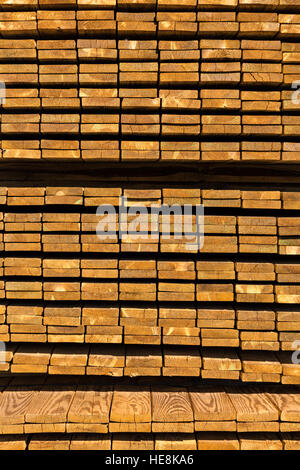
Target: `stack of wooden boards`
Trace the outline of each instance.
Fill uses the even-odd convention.
[[[299,144],[300,0],[0,0],[0,153],[2,173],[0,187],[0,343],[0,387],[0,449],[213,450],[300,449],[300,237]]]
[[[94,1],[89,0],[57,1],[20,0],[16,3],[3,0],[0,4],[0,79],[6,86],[5,100],[1,95],[1,159],[29,159],[103,161],[232,161],[299,161],[300,147],[297,141],[300,125],[297,83],[300,67],[300,1],[280,0],[186,0]],[[20,140],[20,127],[23,135]]]

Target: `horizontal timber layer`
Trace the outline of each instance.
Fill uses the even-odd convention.
[[[249,136],[255,140],[240,141],[182,141],[178,140],[164,141],[146,140],[126,141],[128,140],[117,141],[115,136],[109,139],[101,141],[97,140],[51,140],[47,139],[37,140],[1,140],[0,156],[5,163],[13,161],[15,165],[25,162],[34,164],[40,161],[44,164],[59,160],[65,162],[71,159],[75,162],[111,164],[116,163],[133,163],[139,161],[142,165],[156,161],[163,163],[181,164],[183,163],[196,165],[200,163],[226,164],[243,162],[266,163],[297,164],[300,159],[300,144],[295,142],[265,141],[257,141],[253,132]],[[5,118],[15,120],[21,117],[24,121],[14,125],[15,130],[21,126],[25,129],[28,121],[26,120],[32,116],[7,114]],[[226,130],[226,126],[221,126],[225,131],[221,137],[227,140],[229,134]],[[263,133],[264,125],[256,125],[258,133]],[[170,120],[174,122],[176,118],[182,119],[179,115],[175,116],[170,114]],[[250,116],[251,120],[259,122],[258,116]],[[175,128],[173,139],[180,138]],[[208,118],[214,121],[217,116],[212,115]],[[224,116],[225,120],[230,120],[232,116]],[[38,123],[34,132],[38,132]],[[298,130],[294,135],[294,139],[298,134]],[[294,115],[289,117],[294,120]],[[186,138],[186,133],[181,137]],[[55,119],[61,118],[56,115]],[[106,114],[104,119],[108,119]]]
[[[177,433],[155,433],[151,434],[141,433],[115,433],[111,434],[91,433],[77,433],[71,434],[67,433],[13,434],[0,436],[0,450],[82,450],[143,451],[169,451],[216,450],[296,450],[300,450],[300,433],[294,432],[271,433],[266,432],[248,433],[214,431],[216,432]],[[187,456],[179,456],[176,461],[187,462]],[[156,456],[152,456],[152,461],[155,461]],[[123,458],[117,455],[117,459]]]
[[[120,162],[136,161],[185,162],[213,161],[298,162],[300,153],[297,141],[300,127],[298,91],[300,14],[250,11],[196,11],[196,0],[191,2],[135,3],[136,8],[148,7],[159,11],[123,11],[132,6],[132,2],[105,3],[102,10],[92,3],[66,3],[70,10],[43,10],[56,4],[63,9],[65,2],[40,3],[41,10],[34,11],[36,4],[28,2],[33,11],[0,11],[0,79],[6,88],[1,91],[1,159],[6,160],[56,160]],[[269,10],[287,6],[299,11],[300,5],[282,2],[255,2],[241,2],[241,8],[265,7]],[[199,2],[198,8],[220,6],[220,2]],[[224,5],[235,9],[238,3],[231,0]],[[2,9],[13,7],[10,3],[2,2]],[[168,7],[176,11],[160,11]]]
[[[38,305],[22,305],[19,301],[17,305],[1,306],[0,341],[6,342],[67,343],[102,343],[120,344],[145,345],[158,345],[195,346],[223,348],[231,347],[246,350],[277,351],[281,350],[296,351],[300,340],[299,311],[292,308],[275,312],[259,306],[237,311],[229,307],[225,308],[213,306],[199,309],[184,307],[160,308],[158,313],[157,308],[133,307],[119,308],[115,303],[113,307],[59,307],[60,303],[56,301],[44,309]]]
[[[87,381],[71,385],[60,385],[53,376],[41,382],[37,380],[28,386],[28,379],[23,378],[24,385],[16,385],[23,382],[21,376],[8,386],[3,386],[0,398],[0,424],[1,434],[76,432],[116,433],[120,432],[171,433],[179,432],[190,433],[197,431],[211,431],[266,432],[298,432],[300,428],[300,396],[298,387],[292,386],[283,388],[279,385],[222,385],[208,386],[203,385],[188,387],[178,385],[168,386],[151,378],[151,386],[146,382],[142,385],[121,384],[115,385],[96,385]]]
[[[2,297],[0,335],[1,341],[24,342],[52,342],[150,344],[175,344],[195,346],[238,347],[255,350],[294,350],[293,344],[299,337],[299,310],[291,305],[300,302],[300,267],[298,257],[289,262],[289,256],[299,255],[300,220],[296,213],[300,206],[299,191],[264,190],[214,189],[150,186],[139,189],[118,185],[114,187],[75,187],[11,186],[1,188],[1,225],[0,292]],[[110,204],[113,210],[119,204],[121,195],[127,198],[127,209],[135,211],[129,222],[134,221],[136,209],[143,205],[145,209],[154,206],[159,210],[164,204],[195,205],[202,203],[209,213],[204,215],[204,243],[200,250],[194,239],[180,237],[179,228],[174,216],[157,215],[154,228],[155,234],[148,233],[150,214],[142,214],[137,234],[116,234],[111,237],[98,237],[96,230],[101,218],[95,213],[97,205]],[[117,213],[115,230],[130,228]],[[189,220],[189,230],[193,233],[196,228],[196,213]]]
[[[165,346],[159,347],[127,345],[72,345],[14,344],[7,343],[5,353],[1,352],[2,361],[0,367],[1,375],[16,374],[84,375],[90,376],[133,377],[195,377],[203,380],[212,379],[231,381],[276,383],[300,385],[300,365],[293,362],[292,352],[243,351],[238,349],[222,348],[217,349],[209,348]]]
[[[0,9],[5,11],[28,10],[59,9],[70,10],[77,9],[81,10],[90,9],[108,10],[117,8],[121,11],[125,10],[141,12],[151,10],[163,10],[167,11],[180,10],[184,10],[188,11],[192,10],[205,10],[209,9],[216,10],[257,10],[283,10],[296,11],[300,9],[299,0],[133,0],[100,0],[23,0],[13,1],[9,0],[0,0]]]
[[[117,5],[117,11],[112,7],[116,5],[103,4],[106,9],[99,9],[90,2],[88,10],[76,9],[76,2],[72,10],[61,10],[57,9],[47,10],[40,9],[29,11],[0,11],[0,29],[2,38],[13,38],[60,37],[77,35],[81,37],[113,37],[124,38],[133,37],[152,38],[179,37],[190,38],[219,36],[245,38],[253,37],[266,38],[282,38],[287,39],[299,36],[299,15],[283,12],[276,12],[279,2],[266,1],[239,2],[241,7],[248,4],[250,8],[254,5],[273,8],[272,12],[242,11],[216,11],[212,8],[207,8],[208,11],[181,11],[176,5],[196,9],[196,0],[185,3],[166,0],[163,5],[159,0],[157,7],[161,6],[162,10],[174,6],[174,11],[152,11],[144,12],[122,11],[118,8],[122,5]],[[222,5],[235,7],[237,2],[219,2],[198,2],[201,9],[201,3],[207,6],[214,4],[222,10]],[[300,7],[298,0],[286,4],[287,0],[282,0],[279,5],[289,7],[290,10],[299,11]],[[18,1],[15,10],[23,3]],[[2,9],[6,2],[3,0],[1,3]],[[61,7],[65,6],[63,2],[59,2]],[[152,3],[155,10],[156,3]],[[126,1],[127,5],[133,2]],[[139,4],[134,5],[139,8]]]

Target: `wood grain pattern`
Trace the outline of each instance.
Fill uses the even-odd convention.
[[[300,397],[296,389],[288,389],[281,392],[278,390],[276,390],[276,393],[267,393],[267,396],[278,409],[279,409],[281,421],[294,422],[300,422]]]
[[[1,394],[0,403],[0,421],[1,425],[7,425],[20,424],[24,423],[24,415],[26,411],[32,402],[37,393],[37,389],[20,386],[7,387],[7,389]]]
[[[109,415],[113,393],[111,387],[98,387],[87,386],[81,387],[76,391],[67,415],[68,422],[73,423],[89,423],[108,424],[109,420]],[[103,429],[107,429],[104,426]],[[104,430],[100,432],[105,432]]]
[[[154,423],[159,423],[164,422],[168,423],[187,422],[192,422],[194,419],[193,411],[191,405],[187,389],[183,388],[168,388],[161,390],[155,387],[156,388],[152,388],[152,419]]]
[[[140,378],[144,385],[132,385],[131,379],[123,379],[123,385],[95,385],[91,377],[86,385],[79,384],[80,376],[76,376],[77,385],[71,385],[74,380],[72,376],[49,376],[45,385],[43,377],[36,377],[34,385],[21,385],[27,380],[21,377],[15,379],[15,384],[4,388],[0,394],[0,421],[2,433],[23,433],[92,432],[96,433],[119,432],[180,432],[208,431],[269,432],[285,432],[300,431],[300,394],[296,387],[285,388],[283,392],[280,386],[260,386],[246,385],[240,386],[192,385],[193,379],[182,378],[180,388],[170,385],[174,379],[165,377],[165,385],[159,385],[161,378],[150,377]],[[187,387],[182,386],[187,383]]]
[[[144,390],[143,388],[131,387],[124,388],[120,387],[116,387],[114,391],[111,407],[110,418],[111,422],[124,423],[151,423],[151,401],[150,390],[147,386]]]
[[[41,422],[50,423],[65,422],[67,417],[67,413],[75,393],[74,388],[69,387],[49,386],[47,389],[39,391],[35,396],[25,413],[25,421],[31,423],[37,423]]]
[[[231,401],[225,392],[212,387],[210,388],[202,387],[189,392],[189,394],[194,412],[195,421],[235,421],[237,417],[236,411]]]

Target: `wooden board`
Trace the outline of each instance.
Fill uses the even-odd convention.
[[[240,446],[238,436],[234,433],[214,432],[209,433],[196,433],[197,439],[197,446],[198,450],[240,450]]]
[[[235,421],[237,416],[236,411],[227,394],[222,389],[214,387],[198,387],[188,393],[190,397],[194,413],[195,421]]]
[[[115,387],[111,406],[110,417],[111,422],[122,423],[151,423],[151,406],[150,389],[147,387],[143,388],[125,387]]]
[[[280,420],[290,422],[300,422],[300,397],[296,390],[291,388],[292,389],[285,389],[281,393],[278,389],[273,392],[267,393],[267,396],[274,404],[280,411]]]
[[[68,409],[73,399],[75,392],[73,387],[50,386],[46,389],[42,390],[35,394],[34,398],[31,402],[25,413],[25,421],[29,423],[51,423],[66,422]]]
[[[69,423],[74,423],[87,424],[94,423],[101,424],[104,426],[99,427],[99,431],[104,433],[108,431],[109,415],[112,398],[112,391],[111,387],[102,387],[82,386],[76,391],[67,415],[67,419]]]
[[[197,446],[196,439],[194,434],[165,433],[163,434],[155,434],[155,450],[161,450],[165,451],[172,450],[197,450]]]
[[[0,404],[0,420],[1,426],[9,425],[22,424],[25,422],[24,416],[26,411],[36,396],[38,392],[35,388],[28,389],[28,387],[18,386],[11,386],[1,393]]]

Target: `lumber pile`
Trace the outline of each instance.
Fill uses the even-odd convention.
[[[300,269],[297,262],[291,263],[265,257],[274,254],[296,254],[290,247],[297,247],[299,218],[290,211],[298,196],[298,191],[286,192],[270,189],[265,191],[168,187],[155,186],[151,188],[139,189],[120,185],[115,187],[2,187],[1,237],[3,254],[0,260],[2,277],[0,285],[1,305],[1,337],[2,341],[48,343],[110,343],[218,347],[239,347],[243,350],[291,351],[299,333],[297,304],[300,296],[299,277]],[[122,219],[118,213],[108,221],[117,223],[112,236],[99,237],[96,232],[101,217],[95,213],[98,205],[109,204],[116,209],[121,196],[125,197],[128,211],[142,207],[159,209],[166,205],[204,204],[207,211],[204,216],[204,243],[202,247],[192,246],[193,250],[179,238],[181,219],[156,212],[142,216],[137,234],[127,233],[134,218]],[[192,215],[188,228],[192,234],[196,227],[196,216]],[[281,208],[281,198],[287,195],[292,204]],[[260,215],[241,215],[249,210],[260,210]],[[270,205],[280,216],[267,216]],[[203,253],[204,258],[195,260],[195,252]],[[289,211],[289,217],[282,216],[285,210]],[[132,302],[141,302],[139,307]],[[118,223],[123,232],[118,231]]]
[[[89,380],[87,384],[78,379],[76,386],[62,385],[54,376],[54,380],[45,379],[37,380],[34,386],[27,385],[26,378],[13,379],[10,384],[2,387],[0,399],[0,425],[2,434],[27,434],[50,433],[55,437],[56,433],[128,433],[163,433],[165,438],[172,433],[186,433],[209,431],[214,432],[226,431],[243,433],[256,433],[262,437],[264,433],[299,432],[299,391],[292,385],[282,393],[276,384],[262,387],[258,385],[222,386],[197,385],[175,386],[161,385],[161,380],[152,378],[151,385],[123,385],[121,380],[118,385],[97,385]]]

